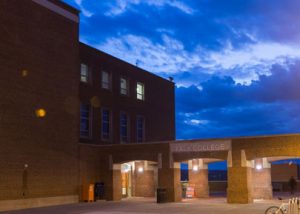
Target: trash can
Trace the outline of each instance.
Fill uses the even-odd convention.
[[[102,182],[98,182],[96,183],[95,184],[95,200],[99,200],[104,199],[104,183]]]
[[[157,203],[166,203],[166,189],[164,188],[158,188],[157,191]]]

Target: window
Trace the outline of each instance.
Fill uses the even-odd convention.
[[[90,121],[91,115],[90,111],[91,111],[90,105],[85,104],[81,104],[80,107],[80,137],[82,137],[86,138],[90,137]]]
[[[83,82],[88,83],[89,81],[89,74],[88,67],[87,65],[82,63],[81,65],[80,76],[81,74],[80,79],[80,81]]]
[[[137,119],[137,142],[143,142],[145,138],[145,121],[144,117],[140,116],[138,116]]]
[[[106,89],[110,89],[110,76],[108,72],[104,71],[102,71],[102,82],[101,84],[102,88]]]
[[[128,129],[129,131],[128,126],[129,123],[128,119],[128,115],[125,113],[121,113],[120,116],[120,132],[121,142],[128,142]]]
[[[123,95],[129,95],[129,87],[128,80],[124,78],[120,78],[120,93]]]
[[[144,84],[138,82],[137,85],[136,92],[137,90],[137,99],[140,100],[144,100],[145,96],[144,95]]]
[[[102,139],[105,140],[110,140],[110,111],[107,109],[102,109]]]

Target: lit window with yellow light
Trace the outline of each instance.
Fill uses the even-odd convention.
[[[137,95],[137,99],[140,100],[144,100],[145,98],[145,91],[144,84],[139,82],[138,81],[136,89]]]

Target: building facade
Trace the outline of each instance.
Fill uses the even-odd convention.
[[[278,160],[300,157],[300,134],[224,139],[214,139],[175,141],[174,96],[174,84],[143,70],[79,42],[78,36],[79,18],[79,11],[57,0],[0,0],[0,144],[0,211],[50,205],[78,202],[84,200],[82,196],[89,184],[100,182],[104,184],[103,199],[116,201],[125,196],[154,196],[156,187],[164,189],[166,202],[181,201],[180,162],[188,163],[189,180],[194,183],[195,197],[209,197],[208,163],[227,160],[227,203],[251,203],[255,199],[271,199],[272,195],[271,163]]]
[[[143,70],[79,42],[78,30],[79,26],[79,11],[58,0],[2,0],[0,4],[0,60],[1,64],[0,97],[0,210],[46,205],[78,202],[81,196],[82,180],[94,180],[82,168],[82,161],[91,156],[80,145],[134,144],[142,142],[174,140],[175,136],[174,119],[174,84]],[[93,169],[92,173],[96,174],[98,169]]]
[[[81,105],[81,120],[80,142],[101,145],[162,141],[175,140],[174,83],[161,78],[139,68],[86,45],[80,42],[81,77],[79,94]]]
[[[78,138],[79,128],[78,123],[79,106],[77,101],[79,88],[79,58],[78,25],[79,20],[78,11],[59,1],[3,0],[0,4],[0,58],[1,64],[0,95],[0,194],[1,208],[13,206],[18,207],[18,203],[37,204],[39,198],[44,198],[44,204],[52,204],[58,201],[62,203],[78,201]]]

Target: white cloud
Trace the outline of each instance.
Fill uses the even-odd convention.
[[[238,49],[234,49],[228,41],[221,51],[216,51],[206,50],[201,47],[196,47],[195,50],[190,52],[186,50],[183,44],[179,41],[166,35],[162,35],[162,43],[155,43],[149,39],[144,37],[129,34],[118,38],[110,38],[96,47],[124,60],[130,63],[135,64],[138,59],[139,66],[145,69],[158,74],[164,73],[169,75],[173,75],[179,72],[188,71],[194,72],[195,76],[199,72],[210,74],[215,74],[231,76],[237,83],[246,84],[246,85],[259,78],[259,75],[269,75],[271,67],[276,64],[287,66],[295,60],[300,58],[300,47],[292,46],[271,42],[260,42],[246,45],[242,48]],[[179,84],[184,84],[179,80],[175,80]]]
[[[106,16],[115,16],[123,14],[123,13],[132,8],[132,6],[141,4],[145,4],[150,6],[154,6],[160,8],[168,5],[169,6],[176,8],[181,11],[187,14],[191,14],[195,11],[187,5],[179,1],[175,0],[146,0],[148,1],[140,0],[117,0],[110,4],[110,10],[105,13]]]
[[[184,123],[190,125],[196,126],[208,124],[210,122],[206,120],[192,119],[188,119],[190,120],[185,120]]]
[[[93,16],[93,13],[89,11],[83,6],[83,1],[85,0],[74,0],[77,5],[78,5],[81,12],[84,16],[89,17]]]

